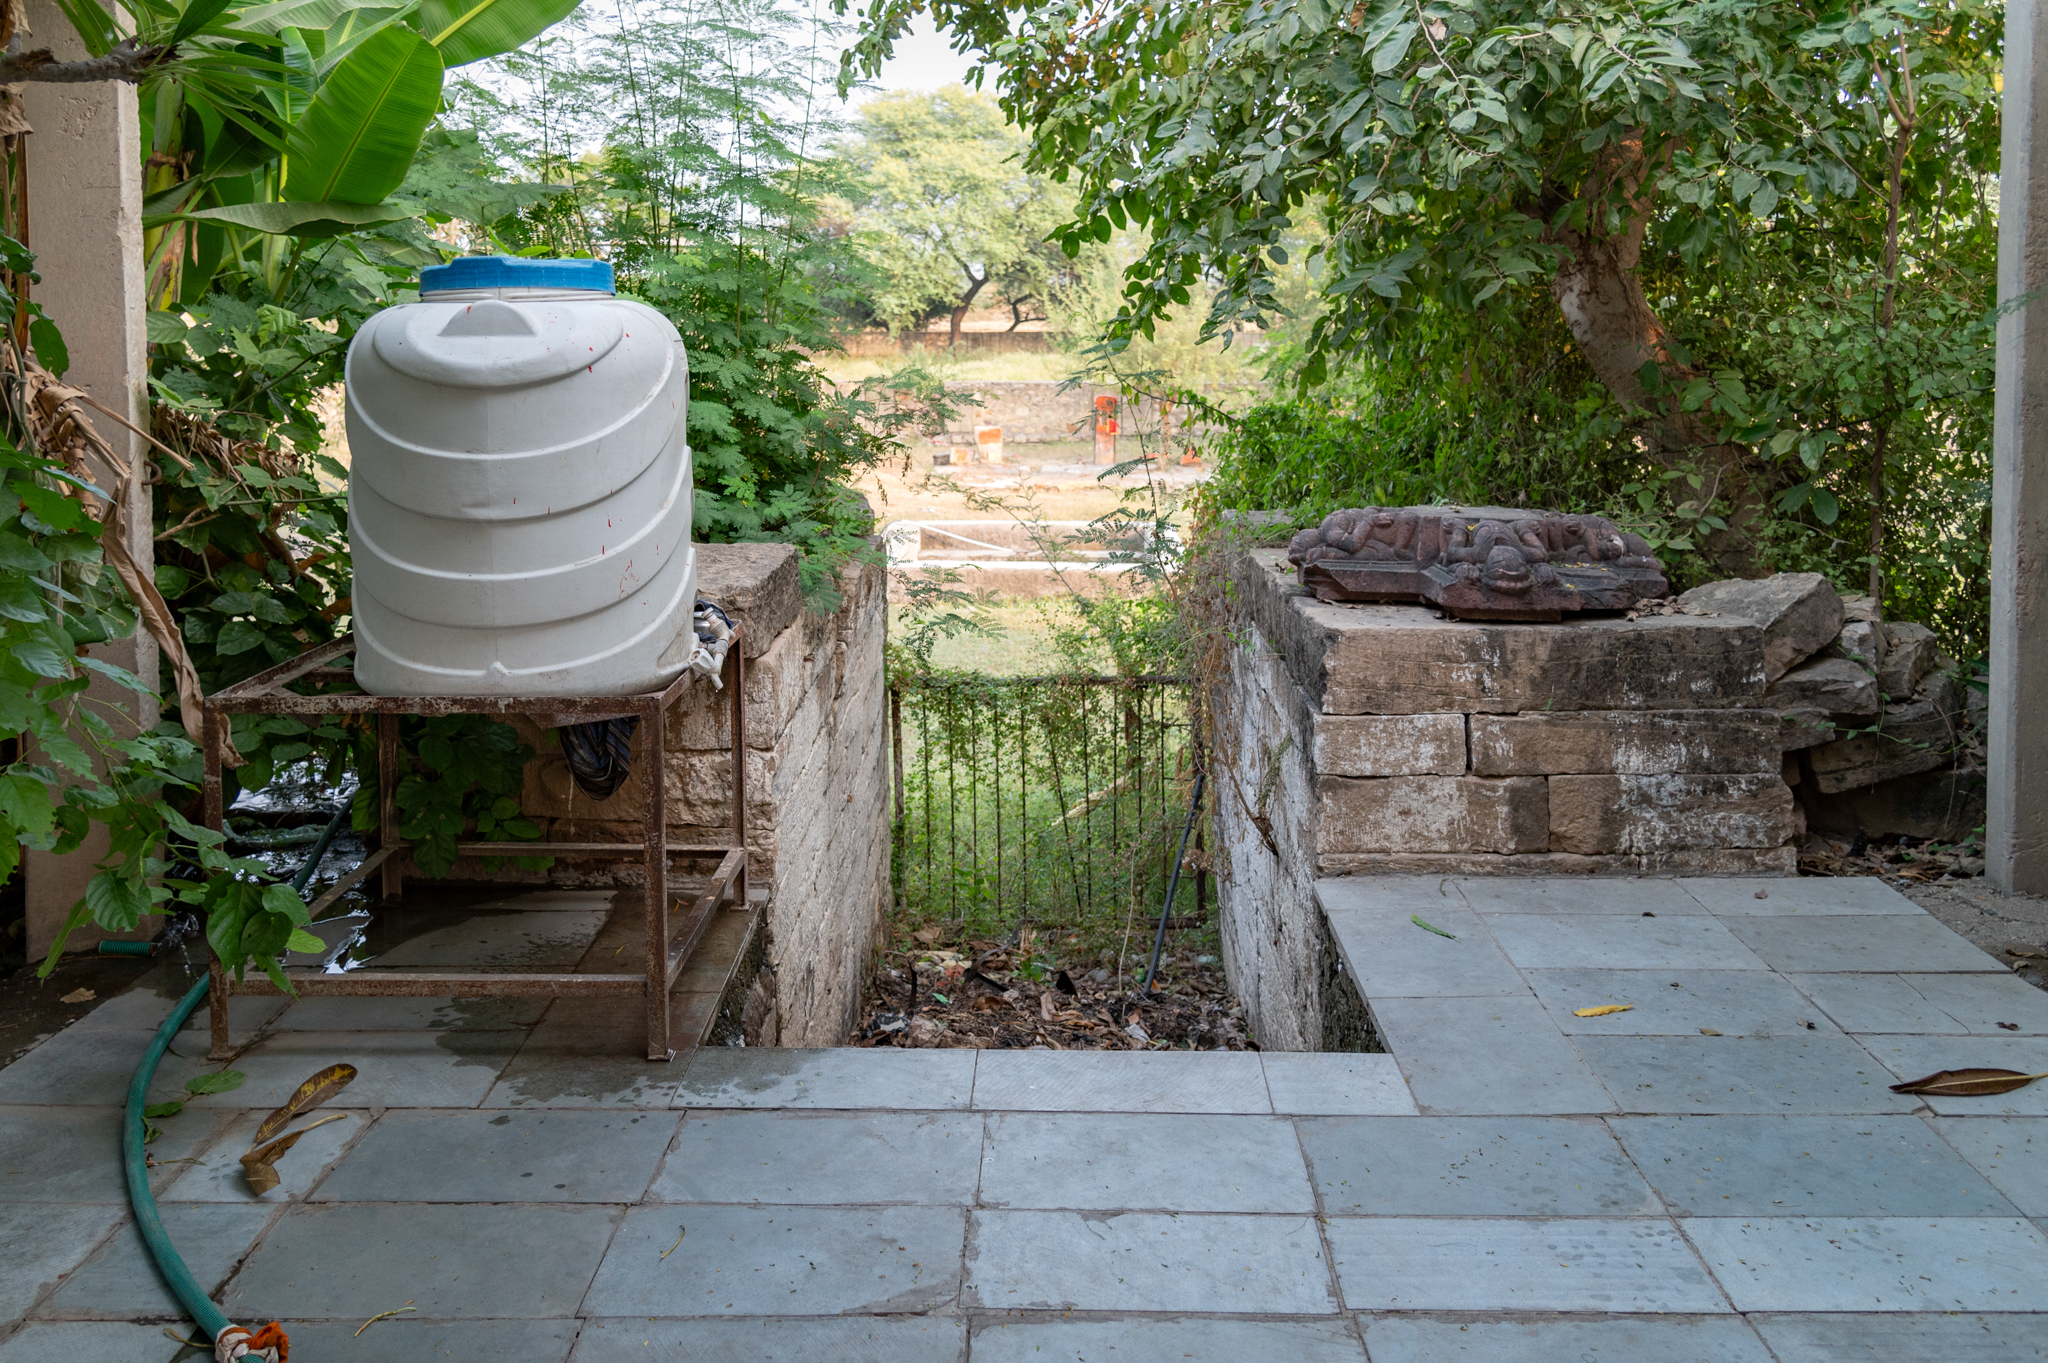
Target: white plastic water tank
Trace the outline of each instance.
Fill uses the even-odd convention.
[[[350,345],[346,373],[356,678],[366,692],[389,695],[610,695],[654,689],[678,676],[688,658],[695,593],[692,466],[686,435],[688,372],[682,340],[670,322],[643,303],[614,296],[611,266],[599,261],[471,257],[422,271],[420,300],[373,316]]]

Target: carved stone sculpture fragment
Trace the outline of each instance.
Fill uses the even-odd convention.
[[[1666,596],[1670,587],[1646,540],[1597,515],[1538,512],[1511,508],[1368,507],[1338,510],[1292,539],[1288,555],[1304,583],[1322,600],[1335,601],[1430,602],[1459,618],[1557,622],[1566,612],[1627,610],[1643,600]]]

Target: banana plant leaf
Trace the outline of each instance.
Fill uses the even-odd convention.
[[[413,216],[414,209],[388,203],[367,205],[334,201],[312,202],[291,201],[285,202],[251,203],[209,208],[144,222],[152,227],[180,219],[229,225],[272,234],[312,238],[331,237]]]
[[[174,47],[204,28],[232,4],[234,0],[191,0],[174,29],[162,40],[165,46]]]
[[[445,67],[456,67],[513,51],[574,11],[581,0],[423,0],[409,22],[439,50]]]
[[[432,45],[404,26],[390,25],[370,35],[330,72],[303,116],[296,120],[289,134],[283,198],[304,203],[379,204],[400,185],[440,104],[443,64]]]
[[[390,10],[391,0],[274,0],[240,12],[235,18],[236,27],[249,31],[274,34],[291,27],[326,31],[360,10]],[[411,9],[410,4],[399,9]]]
[[[322,47],[314,70],[322,79],[363,42],[383,27],[400,19],[411,10],[411,6],[394,7],[363,7],[355,9],[344,15],[321,34]]]

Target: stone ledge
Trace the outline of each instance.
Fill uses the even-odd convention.
[[[1778,769],[1766,773],[1723,775],[1614,775],[1558,776],[1549,779],[1549,848],[1554,851],[1591,855],[1612,854],[1641,855],[1694,849],[1779,847],[1793,835],[1793,798]]]
[[[1247,613],[1280,654],[1294,679],[1325,714],[1518,713],[1532,711],[1707,709],[1753,707],[1765,688],[1763,633],[1755,625],[1733,618],[1687,616],[1581,619],[1554,624],[1477,623],[1444,619],[1422,606],[1337,604],[1317,601],[1295,583],[1283,551],[1253,550],[1241,556],[1237,577]]]
[[[802,610],[803,603],[797,551],[793,545],[778,543],[697,544],[697,590],[700,597],[724,608],[733,618],[745,621],[744,652],[749,659],[760,656]]]
[[[1710,876],[1795,875],[1797,868],[1797,849],[1789,847],[1688,849],[1638,855],[1586,855],[1558,852],[1511,854],[1406,852],[1327,854],[1317,860],[1317,875],[1389,875],[1560,876],[1570,875],[1631,876],[1676,874]]]
[[[1483,776],[1623,774],[1631,775],[1752,773],[1773,767],[1780,753],[1779,718],[1775,712],[1739,710],[1681,711],[1585,711],[1526,714],[1510,716],[1474,715],[1470,720],[1472,773]]]

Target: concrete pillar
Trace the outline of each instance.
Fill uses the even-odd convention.
[[[34,131],[26,138],[29,167],[29,239],[41,278],[32,295],[65,336],[72,363],[64,378],[139,426],[146,426],[146,345],[141,215],[141,146],[135,87],[121,83],[67,84],[29,83],[24,110]],[[97,828],[81,849],[64,857],[32,852],[25,858],[28,950],[32,961],[45,952],[106,851],[104,831]],[[149,491],[143,480],[147,450],[138,437],[89,411],[85,415],[132,471],[120,492],[125,510],[123,529],[133,554],[146,567],[152,559]],[[27,0],[31,46],[48,45],[60,60],[89,56],[54,0]],[[97,676],[85,700],[106,716],[125,710],[127,722],[146,729],[159,722],[158,706]],[[93,647],[91,653],[155,683],[159,663],[155,642],[140,629],[134,637]],[[90,928],[71,938],[74,950],[106,934]],[[111,491],[119,480],[111,469],[95,473]]]
[[[2002,317],[1997,336],[1993,503],[1987,859],[1989,879],[1998,890],[2048,893],[2048,297],[2038,297]],[[2008,0],[2005,53],[1998,294],[2002,304],[2048,285],[2048,25],[2042,24],[2035,0]]]

